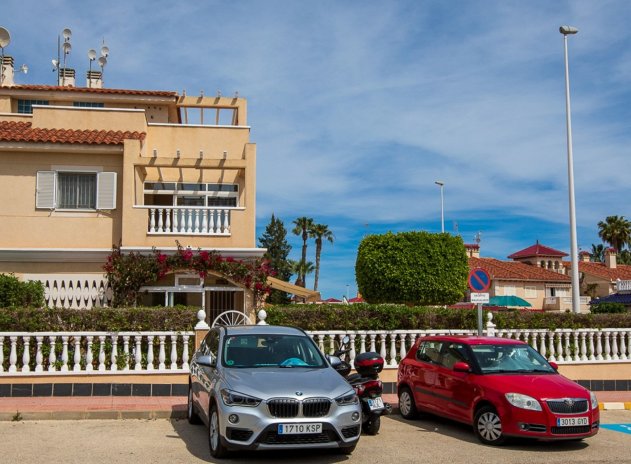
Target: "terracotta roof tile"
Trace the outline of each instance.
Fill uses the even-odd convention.
[[[92,130],[50,129],[32,128],[31,122],[0,121],[0,141],[5,142],[57,143],[73,144],[112,145],[122,145],[125,139],[144,140],[146,134],[143,132]]]
[[[469,257],[469,267],[472,268],[480,267],[488,272],[492,279],[501,280],[538,281],[570,282],[571,280],[569,276],[535,266],[513,261],[502,261],[492,258],[481,258]]]
[[[176,92],[170,91],[144,90],[117,89],[107,88],[98,88],[76,87],[59,86],[37,85],[16,85],[11,87],[7,87],[4,89],[29,90],[54,91],[86,93],[109,94],[150,96],[173,97],[179,96]]]
[[[613,281],[617,279],[626,280],[631,280],[631,265],[617,264],[615,269],[608,268],[604,263],[590,262],[579,262],[579,271],[588,274]]]
[[[515,259],[533,257],[543,256],[550,257],[561,257],[568,256],[568,254],[558,250],[542,245],[537,242],[536,244],[519,251],[508,256],[509,259]]]

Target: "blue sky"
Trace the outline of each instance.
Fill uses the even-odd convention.
[[[630,150],[631,76],[631,1],[421,1],[181,1],[49,1],[33,10],[29,2],[4,0],[0,25],[10,30],[13,40],[5,52],[30,67],[29,74],[16,76],[19,83],[54,84],[50,61],[57,53],[57,35],[66,27],[73,29],[72,50],[67,62],[82,77],[88,68],[87,50],[106,42],[111,51],[104,77],[106,87],[144,89],[231,94],[247,97],[251,140],[257,144],[257,237],[275,213],[290,231],[294,218],[305,215],[330,226],[336,243],[324,245],[319,288],[324,298],[356,293],[354,266],[358,244],[366,234],[416,230],[440,232],[440,190],[434,181],[444,180],[445,229],[471,243],[481,231],[481,256],[502,258],[537,241],[569,253],[569,235],[563,42],[558,26],[569,23],[580,30],[569,42],[578,245],[585,250],[598,243],[597,222],[612,214],[631,218]],[[293,259],[299,257],[301,241],[290,233]],[[309,243],[309,260],[314,260],[314,243]]]

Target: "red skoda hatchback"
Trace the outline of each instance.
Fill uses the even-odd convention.
[[[398,391],[400,414],[407,419],[412,419],[420,412],[428,412],[472,425],[475,433],[483,444],[500,445],[509,435],[550,440],[577,440],[595,435],[599,428],[599,412],[597,399],[593,393],[558,373],[556,364],[548,362],[543,356],[526,343],[512,339],[485,337],[433,336],[418,339],[401,362],[398,371]]]

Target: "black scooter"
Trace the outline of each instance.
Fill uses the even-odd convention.
[[[365,352],[356,356],[353,363],[356,373],[350,375],[351,365],[340,357],[349,352],[350,337],[345,336],[338,350],[334,352],[332,356],[328,356],[329,360],[338,373],[343,376],[356,392],[361,402],[362,408],[362,431],[370,435],[376,435],[380,428],[380,419],[382,415],[390,414],[392,409],[390,404],[384,402],[382,397],[383,389],[382,381],[378,377],[378,373],[383,370],[384,360],[377,352]]]

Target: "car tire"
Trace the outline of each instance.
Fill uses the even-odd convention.
[[[370,418],[370,419],[363,423],[362,430],[368,435],[377,435],[379,431],[380,427],[380,416],[374,416]]]
[[[410,389],[407,387],[402,387],[399,391],[399,411],[401,415],[404,419],[412,420],[418,417],[418,411],[416,407],[414,399]]]
[[[210,404],[209,412],[208,433],[210,453],[213,457],[218,459],[225,458],[228,454],[228,450],[223,443],[221,433],[219,416],[216,404],[214,402]]]
[[[199,416],[196,411],[195,406],[193,402],[193,396],[192,387],[189,382],[188,398],[187,405],[187,419],[190,424],[197,425],[201,424],[202,422]]]
[[[480,442],[487,445],[498,446],[504,443],[506,439],[502,430],[501,418],[493,406],[484,406],[478,410],[475,416],[473,425],[474,431]]]

